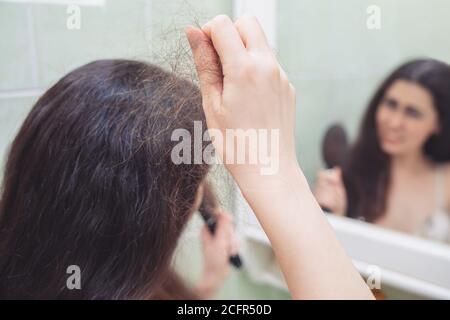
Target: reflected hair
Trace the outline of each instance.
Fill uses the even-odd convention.
[[[387,195],[390,177],[390,157],[382,151],[378,138],[377,129],[375,118],[376,112],[386,92],[396,80],[407,80],[422,86],[431,94],[439,118],[440,130],[438,134],[432,135],[424,145],[423,152],[428,158],[437,163],[450,161],[450,68],[448,64],[434,59],[418,59],[403,64],[384,80],[371,100],[363,119],[358,137],[349,154],[343,169],[343,178],[347,193],[347,215],[354,218],[361,218],[372,223],[386,211]]]

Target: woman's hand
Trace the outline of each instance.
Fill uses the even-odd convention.
[[[254,130],[263,129],[267,131],[270,138],[272,128],[279,131],[278,143],[280,150],[273,150],[273,155],[279,163],[279,169],[283,170],[297,164],[295,149],[294,129],[295,119],[295,91],[276,59],[257,20],[253,17],[242,17],[234,23],[226,16],[218,16],[205,25],[201,30],[191,27],[187,29],[187,35],[193,52],[201,87],[204,108],[209,131],[217,130],[225,138],[225,130],[230,129]],[[252,165],[248,163],[243,164],[227,163],[227,155],[234,152],[234,148],[213,139],[214,146],[222,160],[238,183],[242,182],[244,176],[255,173],[260,174],[263,163],[259,162]],[[244,151],[246,156],[251,152],[257,152],[258,144],[249,147]]]
[[[216,230],[213,236],[206,225],[202,228],[202,243],[204,258],[203,270],[200,282],[197,286],[197,291],[201,298],[206,299],[211,299],[222,285],[228,276],[230,271],[229,257],[238,253],[239,247],[237,239],[235,235],[231,215],[218,209]]]
[[[318,172],[317,180],[316,185],[314,189],[314,194],[317,200],[321,207],[331,211],[333,213],[343,216],[346,214],[347,206],[346,192],[345,187],[342,180],[342,173],[340,168],[333,168],[335,169],[322,170]]]

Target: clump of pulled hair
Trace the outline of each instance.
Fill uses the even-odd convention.
[[[206,123],[202,109],[200,92],[195,85],[155,66],[141,62],[125,60],[100,60],[85,65],[67,74],[46,92],[36,103],[27,117],[11,146],[5,169],[0,205],[0,298],[53,299],[102,299],[191,298],[196,297],[171,270],[171,258],[180,235],[191,213],[197,191],[209,170],[206,164],[174,164],[171,160],[171,149],[177,143],[171,140],[172,131],[181,127],[193,135],[194,121],[201,121],[206,131]],[[81,289],[68,290],[66,283],[69,276],[66,272],[69,265],[79,266],[81,273]]]

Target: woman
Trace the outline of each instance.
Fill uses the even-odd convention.
[[[100,298],[149,298],[186,296],[182,285],[170,269],[170,262],[177,240],[191,213],[200,202],[196,200],[209,167],[205,164],[174,164],[170,157],[174,142],[170,140],[173,130],[180,128],[193,132],[195,120],[206,120],[209,129],[224,133],[228,129],[278,129],[280,138],[279,171],[270,176],[260,174],[263,163],[226,164],[261,223],[271,242],[289,287],[294,298],[374,298],[336,238],[308,187],[295,155],[294,131],[295,93],[275,58],[260,26],[254,18],[243,17],[234,24],[227,16],[218,16],[202,28],[187,28],[187,34],[193,53],[201,87],[201,101],[196,87],[154,67],[132,62],[106,61],[82,68],[67,76],[41,98],[25,122],[14,143],[8,161],[0,211],[1,216],[0,293],[1,297]],[[66,290],[63,275],[69,263],[80,266],[82,271],[82,289],[76,292]],[[223,148],[213,139],[219,158],[232,151],[227,143]],[[225,250],[227,246],[222,236],[220,248]],[[221,232],[230,235],[229,227]],[[128,66],[118,68],[117,63]]]
[[[409,62],[399,67],[382,83],[372,99],[364,117],[358,139],[348,155],[341,175],[340,169],[320,173],[315,193],[319,203],[338,214],[361,219],[386,227],[443,241],[450,241],[450,68],[448,64],[436,60],[424,59]]]
[[[139,62],[123,60],[103,60],[90,63],[71,72],[60,80],[39,99],[26,119],[12,145],[6,167],[0,211],[0,298],[73,298],[96,299],[151,298],[211,298],[224,281],[229,270],[228,256],[234,248],[232,238],[231,221],[226,214],[220,212],[216,236],[212,237],[205,229],[203,233],[205,258],[203,277],[195,290],[187,288],[171,269],[171,258],[179,237],[189,218],[198,208],[202,199],[202,186],[208,171],[208,165],[174,165],[169,156],[173,143],[170,138],[173,129],[182,128],[193,132],[193,121],[205,121],[201,107],[199,91],[194,85],[156,67]],[[81,290],[68,290],[66,269],[72,265],[79,266],[81,273]]]

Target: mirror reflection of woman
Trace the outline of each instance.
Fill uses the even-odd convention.
[[[348,155],[344,167],[320,172],[315,190],[316,199],[323,206],[338,214],[361,219],[389,228],[442,241],[450,241],[450,68],[448,64],[435,60],[426,59],[412,61],[401,66],[384,81],[371,100],[363,120],[358,138]]]

